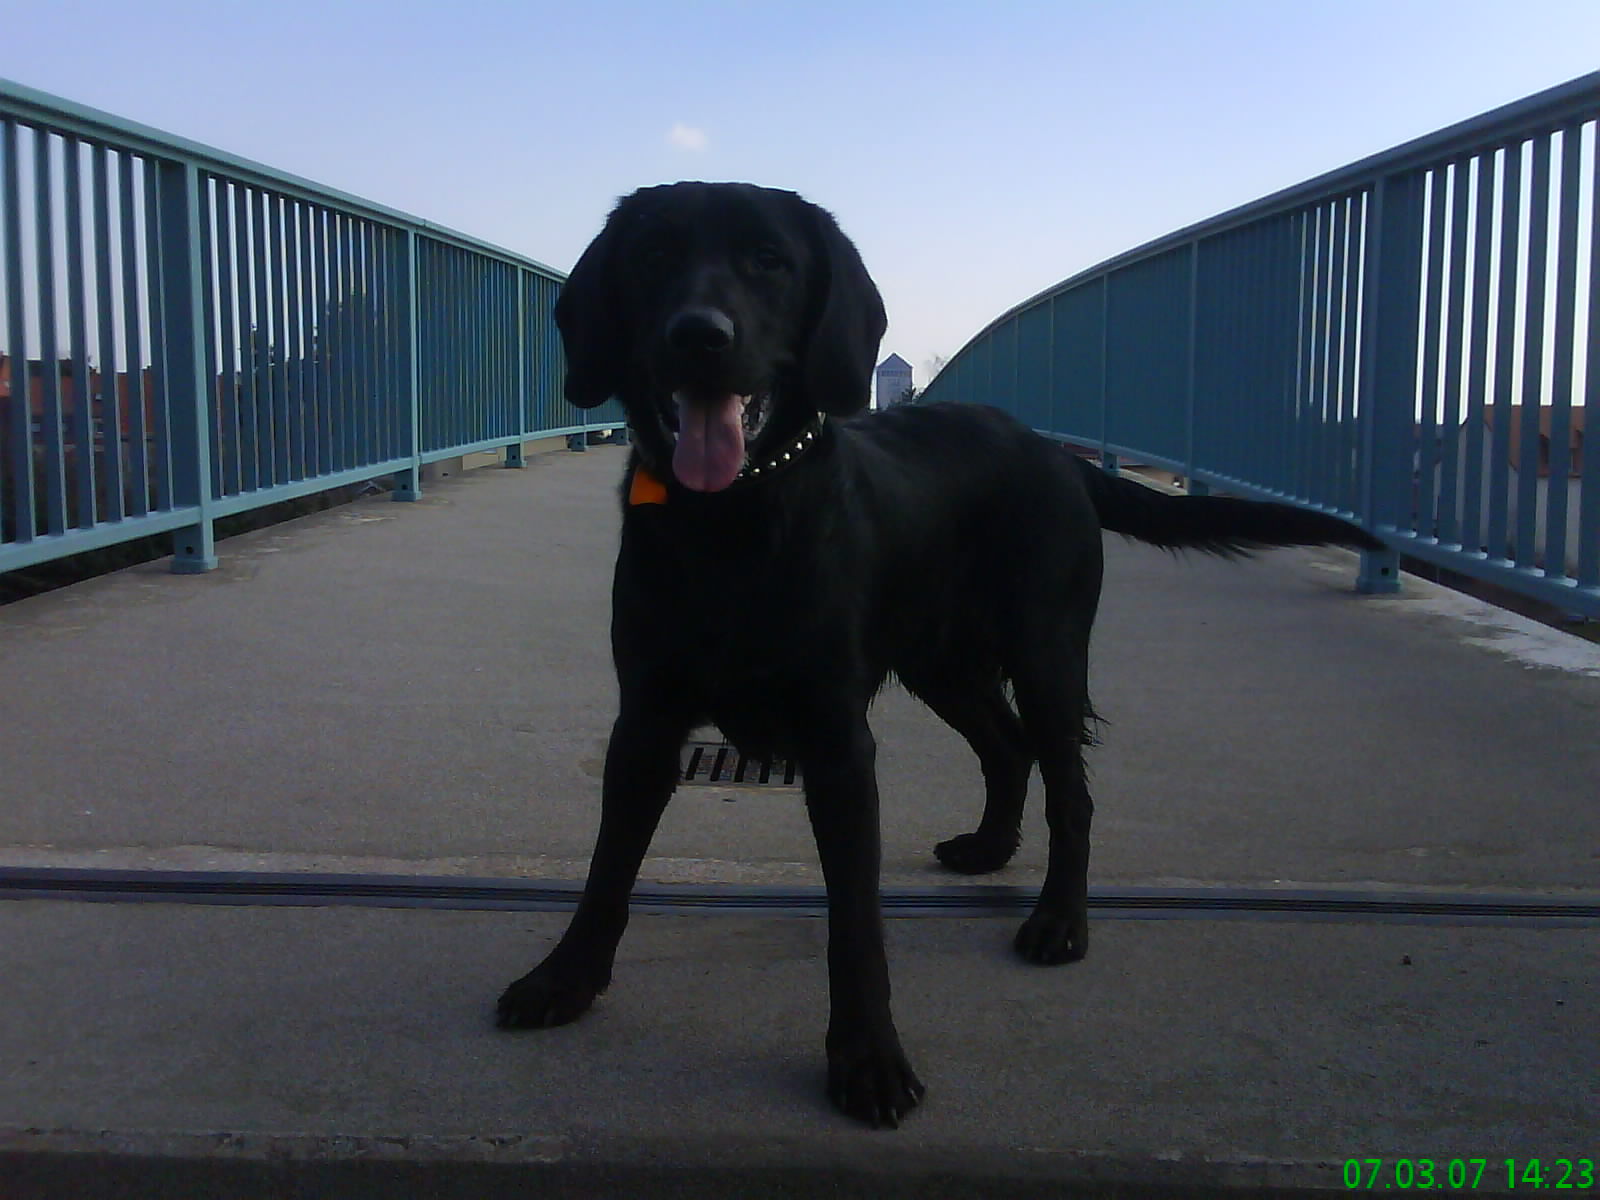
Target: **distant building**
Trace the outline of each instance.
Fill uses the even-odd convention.
[[[1547,523],[1553,491],[1564,487],[1567,493],[1565,573],[1576,574],[1581,554],[1580,525],[1585,454],[1594,452],[1586,443],[1586,406],[1569,408],[1566,448],[1553,436],[1554,406],[1542,405],[1538,408],[1535,498],[1535,546],[1546,545]],[[1494,486],[1496,446],[1506,461],[1508,543],[1518,527],[1523,424],[1527,418],[1523,404],[1506,404],[1507,423],[1503,432],[1495,428],[1496,405],[1484,406],[1479,487],[1480,496],[1489,497]],[[1458,531],[1470,519],[1464,502],[1471,465],[1468,460],[1468,426],[1465,420],[1457,430],[1433,427],[1434,448],[1430,459],[1435,511],[1441,506],[1448,441],[1455,442],[1457,488],[1454,507]],[[1480,537],[1477,547],[1493,558],[1514,556],[1514,546],[1488,546]],[[1535,562],[1547,571],[1560,570],[1561,564],[1547,563],[1541,553],[1534,556]],[[1414,426],[1420,450],[1412,469],[1418,473],[1421,466],[1422,431]]]
[[[47,387],[48,363],[37,359],[26,360],[19,372],[15,358],[0,352],[0,435],[17,428],[17,418],[12,416],[13,406],[21,407],[25,393],[30,422],[36,435],[44,428],[47,396],[53,395],[59,407],[63,436],[69,447],[76,438],[75,418],[80,394],[73,357],[59,358],[54,371],[54,383]],[[89,366],[87,389],[94,429],[102,436],[108,421],[119,427],[124,438],[130,433],[130,414],[135,407],[132,395],[142,396],[145,415],[143,429],[152,431],[156,388],[152,367],[145,366],[135,380],[125,371],[114,376],[114,400],[105,394],[103,374],[97,367]]]
[[[912,365],[896,354],[891,353],[876,369],[876,406],[881,409],[900,403],[913,385]]]

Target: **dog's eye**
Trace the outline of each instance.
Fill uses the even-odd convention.
[[[762,245],[757,247],[751,252],[750,259],[754,266],[763,272],[768,272],[780,270],[787,266],[787,261],[777,249],[769,245]]]
[[[664,238],[647,242],[640,247],[638,253],[638,261],[647,268],[658,269],[663,268],[670,264],[675,254],[675,246]]]

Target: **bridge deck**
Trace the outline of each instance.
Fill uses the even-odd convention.
[[[28,899],[1,906],[0,1169],[45,1195],[100,1161],[55,1149],[186,1158],[137,1160],[177,1188],[261,1186],[280,1158],[309,1158],[349,1196],[426,1178],[439,1195],[488,1195],[540,1171],[547,1187],[667,1194],[680,1183],[773,1188],[790,1171],[820,1171],[863,1194],[979,1195],[999,1178],[1133,1184],[1339,1186],[1346,1158],[1489,1159],[1479,1192],[1504,1184],[1504,1158],[1600,1158],[1593,1136],[1600,1065],[1600,928],[1275,920],[1100,920],[1090,960],[1064,970],[1029,969],[1006,952],[1013,917],[909,917],[889,921],[898,1021],[930,1099],[896,1136],[856,1132],[819,1100],[825,973],[821,922],[780,916],[649,914],[628,931],[612,993],[580,1024],[552,1034],[502,1035],[488,1026],[494,994],[560,931],[560,914],[330,907],[111,905]],[[605,632],[621,450],[598,448],[450,478],[410,506],[374,499],[222,543],[218,572],[174,578],[154,563],[0,609],[0,865],[580,879],[597,815],[598,764],[614,701]],[[1285,551],[1245,565],[1175,559],[1111,539],[1093,679],[1107,744],[1093,752],[1097,887],[1367,889],[1476,895],[1600,893],[1600,650],[1413,581],[1401,598],[1356,597],[1351,555]],[[819,881],[799,798],[784,790],[684,789],[667,813],[645,880],[803,889]],[[962,743],[902,694],[886,693],[875,711],[884,794],[886,884],[923,891],[946,886],[929,849],[976,817],[980,778]],[[1036,802],[1019,859],[993,882],[1036,887],[1045,839]]]

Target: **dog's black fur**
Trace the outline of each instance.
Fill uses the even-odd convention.
[[[634,881],[677,776],[680,747],[693,728],[712,721],[743,751],[798,759],[829,899],[828,1094],[841,1109],[875,1125],[895,1125],[924,1095],[894,1027],[878,897],[878,791],[867,707],[891,673],[969,741],[982,763],[987,797],[979,826],[934,848],[942,864],[961,873],[993,872],[1014,855],[1031,766],[1041,768],[1050,841],[1045,882],[1014,943],[1025,960],[1048,965],[1080,959],[1087,949],[1086,879],[1092,806],[1081,757],[1091,713],[1086,683],[1090,634],[1101,587],[1103,528],[1159,544],[1231,555],[1262,546],[1329,543],[1382,548],[1357,526],[1294,507],[1221,498],[1170,497],[1091,467],[993,408],[935,405],[861,414],[885,321],[881,300],[856,251],[827,213],[793,194],[741,184],[687,183],[644,189],[622,200],[576,266],[555,309],[568,357],[567,398],[584,408],[620,396],[634,435],[613,593],[612,643],[622,697],[605,764],[601,825],[584,896],[566,934],[539,966],[507,988],[497,1011],[503,1027],[544,1027],[576,1019],[608,984]],[[706,420],[743,395],[748,461],[779,465],[725,484],[674,453],[681,422]],[[665,502],[627,503],[636,476],[664,483]]]

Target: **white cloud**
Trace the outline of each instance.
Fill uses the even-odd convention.
[[[668,143],[678,148],[695,152],[704,151],[708,145],[708,136],[704,130],[678,122],[673,125],[667,136]]]

